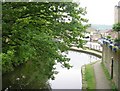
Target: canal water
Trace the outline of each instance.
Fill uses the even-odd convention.
[[[71,58],[70,59],[70,63],[73,67],[71,69],[67,69],[62,67],[61,64],[57,63],[59,64],[55,65],[56,67],[56,71],[60,72],[56,75],[55,76],[55,80],[49,80],[50,85],[52,89],[82,89],[82,81],[81,68],[83,65],[88,64],[92,62],[94,62],[100,60],[99,58],[92,55],[87,54],[73,51],[69,51],[67,55],[67,57]]]

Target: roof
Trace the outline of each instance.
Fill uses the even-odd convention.
[[[112,28],[111,30],[106,31],[106,33],[111,33],[112,32]]]
[[[110,30],[103,30],[99,31],[99,33],[105,33],[109,31]]]

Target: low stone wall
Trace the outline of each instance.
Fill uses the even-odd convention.
[[[87,89],[87,83],[85,79],[85,66],[84,64],[81,68],[82,80],[82,89]]]
[[[83,52],[84,53],[93,55],[99,58],[102,58],[102,53],[100,52],[96,52],[98,51],[88,49],[88,50],[77,48],[71,48],[70,50],[74,51]]]
[[[108,70],[109,74],[112,75],[111,73],[112,69],[111,65],[112,67],[112,59],[113,61],[113,78],[112,78],[118,90],[119,88],[120,90],[120,81],[119,83],[120,79],[120,49],[119,49],[116,51],[115,51],[111,48],[108,47],[108,44],[104,44],[103,46],[102,59],[102,60],[104,64]]]

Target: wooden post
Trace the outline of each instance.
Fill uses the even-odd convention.
[[[113,79],[113,57],[110,59],[112,59],[111,62],[111,79]]]
[[[120,31],[118,31],[118,38],[120,38]]]

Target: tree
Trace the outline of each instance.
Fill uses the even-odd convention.
[[[120,38],[120,34],[119,36],[120,32],[119,34],[120,30],[120,23],[119,22],[113,25],[113,31],[119,32],[118,33],[118,38]]]
[[[69,68],[71,67],[68,62],[69,62],[69,58],[67,58],[65,54],[64,56],[62,53],[69,50],[69,49],[73,43],[78,47],[82,47],[84,43],[85,42],[79,38],[83,37],[82,33],[87,27],[87,25],[83,25],[83,22],[87,22],[87,19],[82,18],[86,13],[85,9],[80,7],[79,6],[78,4],[70,2],[58,2],[60,3],[54,2],[4,2],[2,8],[3,12],[2,21],[3,26],[2,29],[3,30],[2,37],[2,42],[3,50],[1,55],[2,55],[3,62],[2,60],[3,73],[5,73],[11,71],[12,71],[18,66],[22,64],[24,64],[28,62],[31,62],[34,67],[34,69],[41,71],[40,72],[43,76],[48,78],[48,79],[53,77],[54,72],[54,68],[52,67],[57,63],[55,62],[60,62],[65,67]]]
[[[113,29],[114,31],[119,32],[120,30],[120,23],[117,23],[113,25]]]

